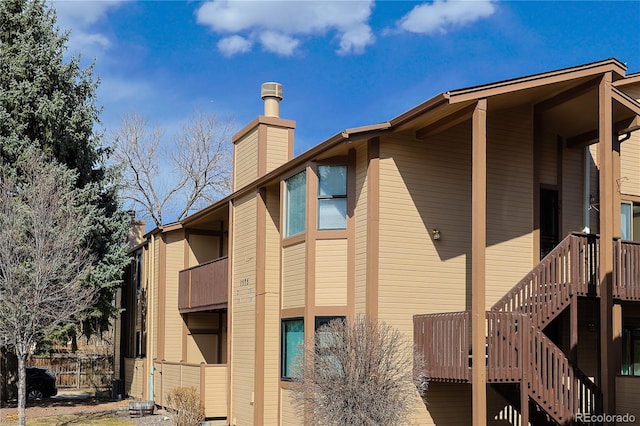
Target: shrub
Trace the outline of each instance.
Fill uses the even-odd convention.
[[[172,419],[176,426],[197,426],[205,420],[204,407],[198,392],[195,387],[179,387],[170,392],[167,398],[168,410]]]
[[[313,346],[304,348],[296,366],[292,386],[294,403],[307,424],[330,426],[346,425],[361,426],[383,425],[390,426],[406,424],[415,400],[413,396],[419,393],[423,396],[427,388],[427,378],[418,372],[423,371],[418,359],[414,359],[412,345],[399,331],[384,323],[359,315],[352,319],[333,321],[317,330]]]

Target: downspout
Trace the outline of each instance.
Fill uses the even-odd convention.
[[[584,190],[583,199],[583,219],[584,227],[582,232],[586,233],[590,233],[590,217],[591,195],[591,189],[590,185],[591,173],[590,174],[591,168],[591,157],[589,145],[584,148],[585,155],[584,156],[584,181],[583,186]]]

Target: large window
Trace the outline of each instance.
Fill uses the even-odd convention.
[[[625,202],[621,202],[621,240],[627,240],[640,241],[640,203]]]
[[[627,375],[640,376],[640,328],[634,327],[627,327],[623,329],[622,352],[622,362],[621,375]]]
[[[291,319],[282,319],[281,342],[281,379],[292,379],[294,376],[294,366],[300,361],[300,357],[303,353],[304,337],[304,322],[303,318],[295,318]]]
[[[287,237],[298,234],[304,231],[306,222],[305,218],[306,214],[306,173],[303,171],[286,180],[286,197],[285,201],[286,205],[285,222],[285,237]]]
[[[318,176],[319,180],[318,191],[318,230],[342,229],[346,229],[347,199],[347,167],[343,165],[323,165],[318,167]]]

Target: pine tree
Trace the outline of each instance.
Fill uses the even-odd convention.
[[[76,188],[93,187],[100,195],[91,202],[94,206],[91,234],[91,253],[98,261],[85,283],[97,292],[96,303],[89,317],[84,322],[83,331],[88,334],[105,330],[115,311],[112,301],[114,292],[120,284],[121,274],[127,259],[124,243],[127,229],[126,215],[121,212],[117,199],[116,172],[105,164],[108,149],[101,146],[100,136],[94,129],[99,120],[100,109],[96,104],[97,81],[93,76],[93,65],[82,69],[79,57],[65,58],[68,37],[57,28],[55,12],[42,0],[1,0],[0,5],[0,161],[5,164],[16,164],[20,153],[30,147],[40,149],[76,173]]]

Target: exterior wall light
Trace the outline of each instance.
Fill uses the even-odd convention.
[[[436,229],[433,229],[432,232],[432,237],[434,241],[439,240],[440,240],[441,236],[440,230]]]

